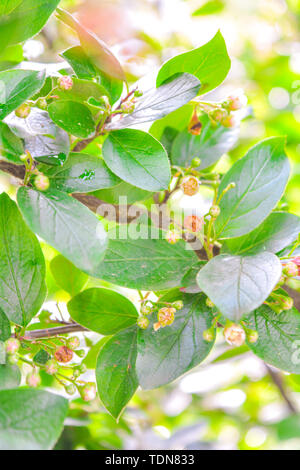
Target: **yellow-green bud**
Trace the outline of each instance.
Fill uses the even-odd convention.
[[[140,316],[137,320],[137,324],[139,327],[139,328],[143,329],[147,329],[147,328],[149,325],[149,320],[148,318],[144,316]]]

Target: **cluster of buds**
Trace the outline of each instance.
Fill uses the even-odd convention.
[[[240,110],[247,105],[247,98],[242,90],[237,90],[235,93],[228,96],[226,100],[218,105],[216,108],[209,112],[209,116],[211,121],[214,125],[220,124],[227,128],[232,128],[237,126],[239,122],[239,118],[235,112]]]
[[[230,323],[224,328],[223,332],[226,342],[232,346],[238,347],[243,345],[247,339],[248,342],[252,344],[257,342],[258,338],[258,332],[242,326],[240,324]]]
[[[151,302],[152,306],[147,305],[146,302],[142,304],[140,311],[140,315],[137,321],[137,325],[142,329],[147,329],[150,323],[149,319],[146,317],[150,315],[157,312],[157,322],[152,326],[156,332],[159,328],[169,326],[174,322],[175,316],[176,311],[183,309],[183,303],[180,299],[171,303],[163,302]],[[161,304],[165,304],[165,307],[160,307]]]

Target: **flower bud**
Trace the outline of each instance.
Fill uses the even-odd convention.
[[[198,157],[194,157],[196,158],[193,158],[191,162],[191,166],[192,168],[196,168],[200,166],[201,164],[201,159]]]
[[[75,385],[73,384],[69,384],[65,386],[65,390],[68,395],[73,395],[75,394],[77,390]]]
[[[172,303],[172,307],[176,309],[176,310],[180,310],[182,309],[184,305],[182,301],[181,300],[177,300],[179,301],[176,301]]]
[[[230,114],[222,120],[221,123],[224,127],[228,128],[232,128],[236,126],[237,126],[238,122],[236,116],[232,115],[234,114]]]
[[[174,321],[174,314],[176,313],[176,309],[172,307],[165,307],[160,309],[157,316],[158,322],[159,322],[161,327],[163,327],[171,325]]]
[[[221,210],[219,206],[218,205],[215,205],[211,206],[211,207],[209,211],[210,216],[213,218],[217,218],[220,214]]]
[[[78,378],[81,374],[80,370],[78,368],[74,368],[73,371],[73,376],[74,378]]]
[[[41,109],[44,110],[46,110],[48,105],[47,102],[48,101],[44,98],[39,98],[36,102],[36,106]]]
[[[45,191],[49,188],[50,184],[49,178],[46,175],[40,174],[35,178],[34,183],[36,187],[39,191]]]
[[[185,217],[184,222],[184,228],[194,233],[199,232],[202,228],[204,223],[204,219],[194,215],[190,215],[190,216]]]
[[[126,102],[121,105],[121,109],[123,113],[128,114],[132,113],[133,112],[135,108],[135,104],[133,102],[129,101],[127,102]]]
[[[73,351],[66,346],[61,346],[56,350],[54,355],[56,360],[61,363],[67,363],[71,361],[73,357]]]
[[[291,261],[284,265],[283,272],[286,276],[290,277],[294,277],[298,276],[298,268],[297,264],[296,264],[292,261]]]
[[[161,326],[160,322],[155,322],[157,323],[154,323],[153,327],[154,331],[158,331],[161,327]]]
[[[48,361],[47,362],[45,365],[45,372],[50,375],[55,375],[58,371],[59,367],[57,363],[54,359],[52,359]]]
[[[239,110],[247,105],[247,100],[248,102],[246,95],[242,92],[244,91],[240,90],[233,94],[228,97],[225,103],[225,104],[228,108],[230,111],[234,111]]]
[[[244,330],[240,325],[236,324],[231,324],[231,325],[225,328],[224,331],[224,336],[227,343],[234,346],[240,346],[244,344],[246,337],[245,331]]]
[[[20,118],[24,119],[28,117],[31,111],[31,109],[29,105],[25,103],[24,103],[18,107],[15,111],[15,115]]]
[[[19,340],[16,338],[9,338],[5,343],[5,350],[7,354],[12,355],[16,353],[19,349],[21,345]]]
[[[214,339],[215,335],[214,328],[212,327],[208,329],[203,331],[203,336],[204,340],[208,342],[212,342]]]
[[[166,241],[172,245],[177,243],[181,238],[180,233],[176,231],[170,231],[172,230],[168,231],[165,238],[166,238]]]
[[[293,299],[290,297],[284,297],[281,301],[281,306],[283,310],[289,310],[293,307],[294,303]]]
[[[94,383],[90,382],[88,383],[80,389],[80,394],[83,400],[87,402],[94,400],[96,396],[96,388]]]
[[[247,332],[247,338],[248,342],[252,344],[257,342],[258,338],[258,332],[255,330],[250,330],[248,331]]]
[[[208,298],[206,298],[206,304],[209,308],[213,308],[214,307],[214,303]]]
[[[68,338],[67,343],[67,347],[73,350],[77,349],[80,345],[80,340],[77,336],[73,336],[73,337]]]
[[[196,177],[192,176],[188,176],[184,178],[181,183],[181,188],[183,191],[185,195],[192,196],[198,193],[199,187],[199,181]]]
[[[216,109],[210,113],[209,112],[209,116],[216,122],[219,123],[223,121],[228,116],[228,112],[224,109],[220,108],[221,109]]]
[[[24,154],[20,155],[19,159],[23,162],[26,162],[28,160],[28,156],[25,152]]]
[[[71,77],[69,76],[61,76],[63,77],[59,77],[58,82],[58,86],[61,90],[66,91],[72,89],[73,85],[73,81]]]
[[[198,116],[197,111],[195,108],[192,117],[188,126],[188,132],[193,135],[200,135],[202,130],[202,124],[199,119]]]
[[[34,372],[30,373],[29,373],[26,378],[26,382],[29,387],[36,388],[41,384],[41,379],[38,373]]]
[[[141,90],[137,90],[134,92],[134,96],[136,97],[140,97],[143,96],[143,92]]]
[[[143,315],[148,315],[152,313],[152,308],[149,306],[144,304],[141,306],[140,313]]]
[[[144,316],[140,316],[137,320],[137,324],[139,327],[139,328],[143,329],[147,329],[147,328],[149,325],[149,319]]]

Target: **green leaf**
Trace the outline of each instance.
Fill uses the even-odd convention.
[[[278,439],[282,440],[293,439],[298,439],[300,435],[300,414],[293,414],[276,423],[275,424],[278,437]]]
[[[205,261],[198,261],[198,262],[189,268],[189,269],[183,277],[181,283],[182,286],[181,291],[185,293],[196,293],[201,292],[201,290],[198,285],[197,282],[196,278],[199,271],[206,263]]]
[[[296,240],[300,230],[300,219],[298,216],[284,212],[272,212],[263,223],[251,232],[243,236],[227,240],[223,246],[223,251],[233,253],[231,254],[255,253],[262,251],[268,251],[273,253],[277,253]]]
[[[30,114],[26,119],[18,118],[14,113],[8,116],[5,121],[16,135],[24,141],[24,148],[29,151],[36,160],[49,164],[56,165],[61,165],[66,159],[69,153],[70,145],[70,140],[68,134],[59,127],[55,125],[48,115],[48,113],[37,108],[32,108]]]
[[[220,157],[229,151],[235,144],[238,138],[239,132],[239,126],[232,128],[226,128],[220,124],[214,127],[207,115],[203,115],[199,119],[202,125],[201,134],[196,136],[189,133],[187,129],[178,134],[173,143],[171,151],[171,160],[174,165],[185,167],[189,167],[193,158],[198,156],[201,160],[201,166],[197,169],[204,169],[212,165],[218,161]]]
[[[84,287],[88,280],[88,276],[77,268],[69,261],[60,254],[51,260],[50,265],[51,272],[53,276],[56,283],[73,297],[75,295]]]
[[[22,1],[23,0],[3,0],[1,5],[0,6],[0,15],[6,15],[8,14],[18,6]]]
[[[3,193],[0,197],[0,303],[0,307],[8,318],[19,325],[26,326],[41,307],[46,295],[45,274],[45,261],[39,244],[35,236],[27,227],[15,203],[9,198],[7,194]]]
[[[0,391],[0,450],[48,450],[53,447],[62,431],[64,420],[66,416],[68,408],[68,402],[66,399],[42,390],[22,389],[14,389]]]
[[[258,331],[258,340],[254,343],[247,343],[249,347],[255,354],[266,362],[282,370],[293,373],[300,374],[300,313],[294,308],[279,314],[274,312],[269,306],[264,305],[251,313],[246,319],[248,328]]]
[[[26,221],[30,228],[73,263],[76,267],[90,275],[95,276],[99,269],[107,244],[107,235],[101,223],[95,215],[88,209],[76,200],[64,193],[54,190],[50,190],[44,193],[39,192],[26,187],[21,187],[18,191],[17,198],[19,206]]]
[[[38,365],[45,365],[50,358],[51,360],[51,357],[49,353],[44,349],[40,349],[34,356],[33,358],[33,362]]]
[[[163,117],[186,104],[197,95],[200,88],[200,83],[198,79],[192,75],[185,73],[172,77],[165,83],[157,88],[151,89],[143,94],[141,98],[137,99],[134,111],[128,115],[122,117],[118,120],[105,126],[109,130],[121,129],[146,122],[154,121]]]
[[[93,98],[98,101],[105,95],[109,97],[109,94],[104,87],[90,80],[88,80],[73,78],[73,85],[71,89],[67,90],[55,90],[55,95],[59,96],[60,99],[64,100],[68,100],[82,102],[88,102],[89,98]]]
[[[126,204],[129,204],[147,199],[152,195],[152,192],[146,191],[131,185],[123,181],[111,188],[99,190],[94,192],[94,196],[108,203],[120,205],[121,198],[126,198]]]
[[[105,407],[114,418],[118,419],[123,410],[134,394],[138,386],[138,381],[135,366],[137,354],[137,328],[133,327],[117,334],[107,341],[100,351],[97,359],[96,374],[98,393],[102,402]]]
[[[195,254],[184,241],[180,241],[174,245],[170,245],[164,238],[164,232],[158,231],[159,238],[155,238],[145,234],[145,238],[137,238],[138,234],[134,232],[133,224],[127,226],[120,226],[120,233],[115,233],[114,229],[110,230],[108,233],[110,239],[104,260],[99,268],[98,277],[102,279],[127,288],[158,291],[174,287],[181,286],[181,281],[182,277],[192,264],[196,263],[198,259]]]
[[[225,42],[220,32],[218,32],[209,42],[198,48],[176,56],[167,61],[161,68],[157,77],[157,86],[161,85],[166,80],[171,76],[177,73],[186,72],[196,76],[201,81],[201,94],[206,93],[221,84],[227,75],[229,71],[231,63],[227,51]]]
[[[230,189],[223,197],[219,205],[221,209],[221,215],[216,219],[215,226],[216,236],[219,238],[229,238],[241,236],[249,232],[255,228],[267,217],[281,197],[284,191],[289,176],[290,166],[284,151],[285,139],[281,137],[273,137],[262,141],[250,149],[245,157],[237,161],[223,178],[218,191],[220,195],[229,183],[233,182],[237,185],[234,189]]]
[[[55,167],[42,172],[46,173],[50,180],[51,188],[71,193],[75,192],[86,193],[94,191],[103,188],[108,188],[114,186],[120,182],[120,179],[110,171],[102,159],[96,156],[79,153],[71,153],[65,164],[61,167]]]
[[[219,13],[224,9],[225,5],[223,0],[209,0],[206,2],[199,8],[193,12],[192,16],[200,16],[214,14]]]
[[[36,35],[43,27],[59,3],[60,0],[22,0],[16,8],[11,11],[9,15],[3,15],[0,19],[0,42],[3,49],[10,44],[16,44],[24,41]]]
[[[20,368],[15,365],[7,364],[2,364],[4,365],[0,365],[0,390],[5,390],[9,389],[16,388],[20,385],[21,381],[21,373],[19,369]],[[1,440],[0,442],[0,447],[1,445]],[[1,409],[1,404],[0,407]]]
[[[177,133],[186,129],[192,117],[194,110],[194,105],[189,103],[174,111],[163,118],[153,123],[150,128],[149,133],[154,137],[162,142],[163,135],[166,128],[173,128]]]
[[[48,106],[48,113],[53,122],[70,134],[77,137],[84,139],[94,136],[96,130],[96,126],[91,112],[88,107],[81,103],[74,101],[63,100],[65,101],[55,101]]]
[[[0,309],[0,342],[3,342],[10,338],[11,334],[11,329],[9,320],[1,308]]]
[[[265,252],[250,256],[232,256],[223,254],[213,258],[200,270],[197,277],[197,281],[199,286],[211,300],[225,317],[233,321],[237,321],[245,314],[253,310],[262,304],[267,298],[277,283],[281,275],[282,268],[279,259],[272,253]]]
[[[109,76],[119,80],[125,81],[125,74],[119,62],[104,42],[93,33],[87,30],[83,27],[80,24],[74,17],[67,12],[59,8],[57,10],[57,15],[58,19],[65,23],[77,33],[83,50],[91,60],[94,65]]]
[[[140,130],[126,129],[112,132],[105,141],[103,147],[103,157],[110,170],[125,181],[145,190],[156,191],[167,189],[171,178],[170,166],[168,158],[165,150],[160,143],[149,134]]]
[[[158,320],[154,317],[149,327],[145,330],[140,330],[138,334],[138,354],[136,366],[139,382],[143,389],[152,389],[169,383],[176,379],[203,361],[207,356],[213,347],[214,341],[208,342],[203,339],[203,332],[207,329],[211,327],[213,318],[211,311],[206,305],[205,298],[203,294],[192,295],[184,294],[174,294],[163,298],[164,301],[169,301],[181,299],[184,304],[184,308],[176,312],[174,323],[155,332],[153,328],[153,323]]]
[[[68,310],[73,320],[91,330],[103,335],[112,335],[119,331],[135,324],[138,317],[138,313],[134,305],[124,296],[112,290],[103,288],[91,288],[82,292],[69,301],[68,306]]]
[[[28,70],[7,70],[9,71],[0,72],[0,119],[2,120],[23,103],[42,88],[45,81],[45,72],[32,71]],[[0,24],[1,26],[1,19]]]
[[[19,157],[24,153],[24,148],[23,143],[10,129],[6,123],[0,122],[0,148],[1,156],[5,157],[6,159],[11,161],[17,164],[22,164],[22,163]]]
[[[93,64],[90,58],[88,57],[80,46],[75,46],[63,52],[61,55],[70,65],[76,74],[78,78],[83,79],[90,79],[96,78],[99,84],[105,88],[109,94],[112,103],[115,103],[120,97],[122,93],[123,89],[123,82],[119,80],[109,77],[105,74],[97,67]]]

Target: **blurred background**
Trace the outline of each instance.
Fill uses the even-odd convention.
[[[273,135],[286,135],[288,152],[292,165],[292,174],[282,206],[300,216],[300,0],[292,0],[63,0],[60,5],[74,13],[81,22],[109,44],[122,63],[132,82],[154,73],[163,62],[174,55],[208,42],[219,28],[225,39],[232,62],[232,68],[224,84],[206,97],[213,100],[223,99],[236,88],[244,88],[254,115],[242,123],[241,137],[237,146],[219,164],[224,171],[251,146],[262,138]],[[57,445],[57,449],[300,449],[300,376],[280,373],[267,367],[244,347],[229,350],[220,336],[213,352],[202,365],[170,386],[148,392],[138,391],[118,424],[103,409],[74,403],[64,432]],[[47,63],[56,63],[62,60],[58,54],[78,41],[69,30],[53,18],[40,35],[12,51],[18,62],[21,55],[25,60]],[[49,302],[68,300],[65,294],[56,284],[48,272]],[[0,190],[12,191],[10,178],[0,174]],[[55,256],[55,251],[49,247],[43,246],[48,261]],[[87,361],[95,361],[92,350]]]

